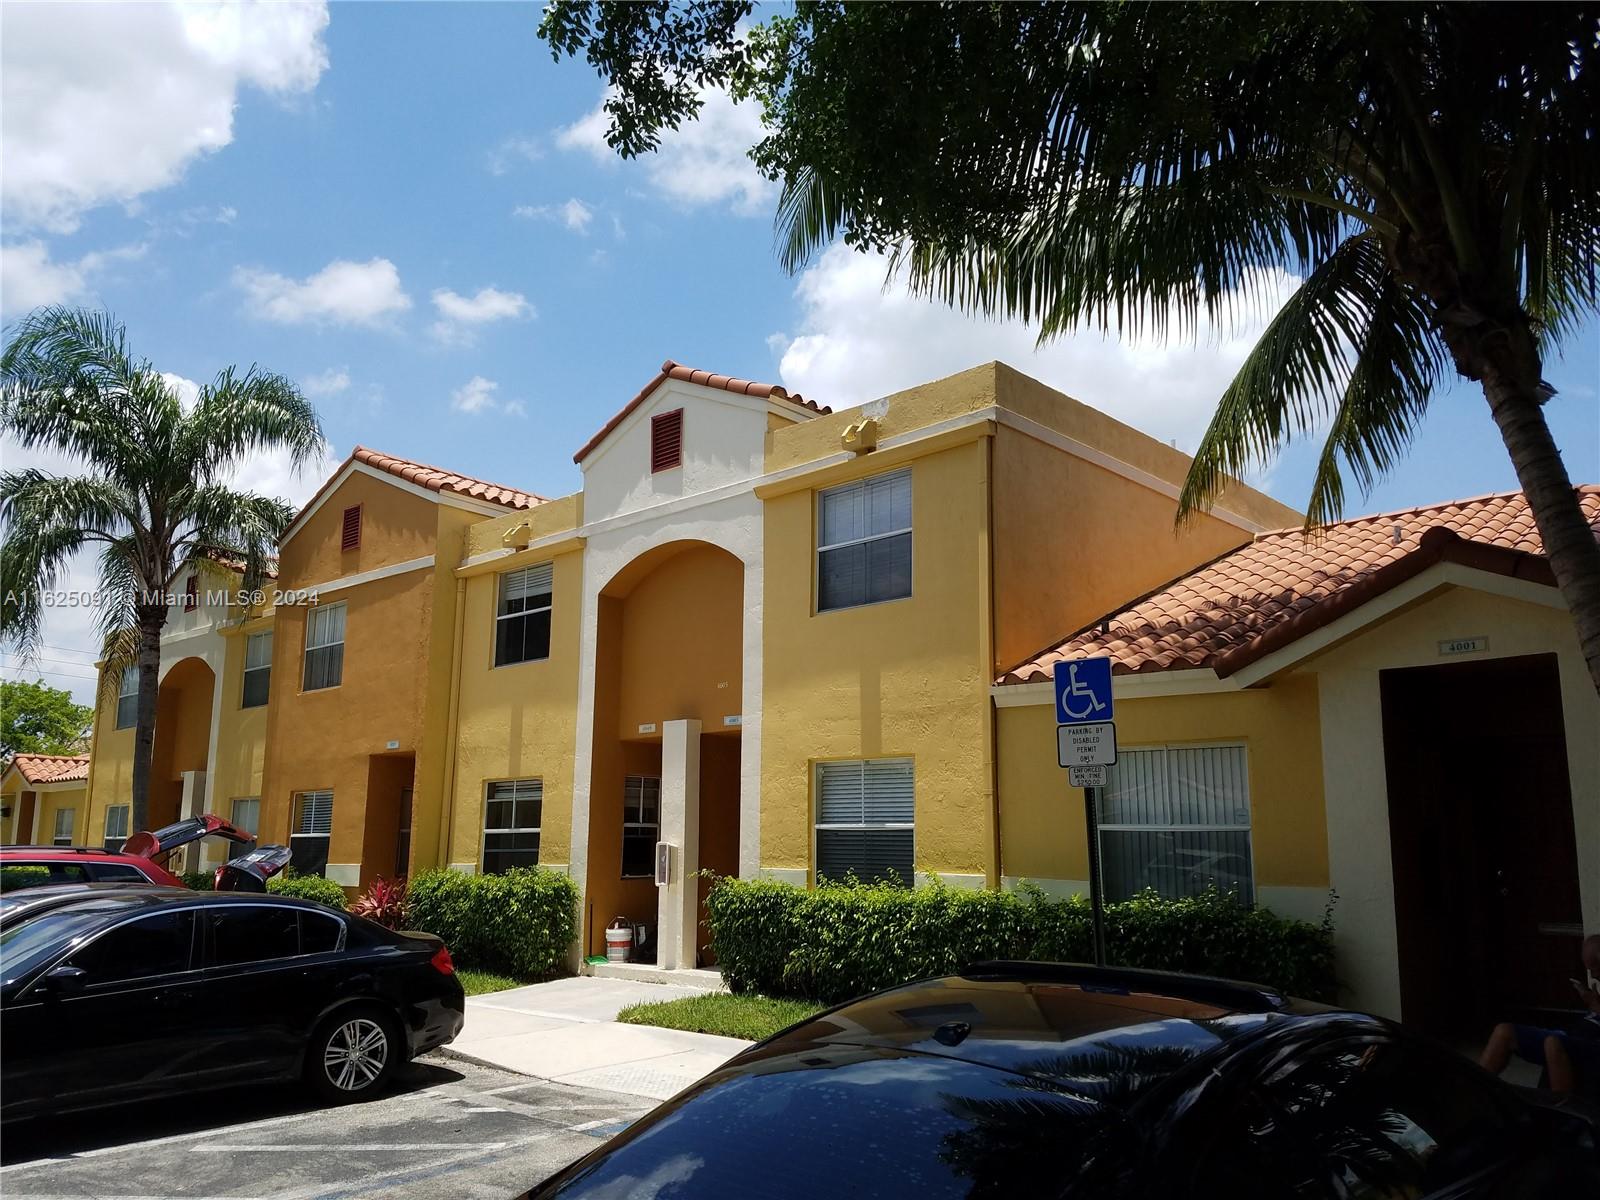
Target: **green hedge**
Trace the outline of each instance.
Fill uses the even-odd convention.
[[[799,996],[834,1002],[922,977],[953,973],[982,959],[1005,958],[1071,962],[1092,961],[1090,905],[1084,897],[1053,901],[1031,884],[1012,892],[954,889],[937,884],[913,890],[884,884],[825,884],[809,890],[783,883],[722,878],[711,888],[706,915],[718,964],[732,991]],[[1150,893],[1107,906],[1108,959],[1112,964],[1211,975],[1266,984],[1298,996],[1327,1000],[1335,994],[1331,913],[1320,926],[1283,918],[1262,909],[1244,908],[1226,896],[1211,892],[1191,899],[1163,900]]]
[[[195,872],[182,872],[180,877],[184,886],[192,890],[201,891],[214,891],[214,872],[197,871]]]
[[[346,909],[346,895],[344,889],[333,881],[320,876],[284,873],[271,878],[268,882],[268,892],[311,900],[341,910]]]
[[[434,933],[445,941],[456,961],[466,966],[526,978],[547,977],[561,972],[577,931],[578,891],[569,876],[543,867],[516,868],[501,874],[471,875],[445,868],[421,872],[409,881],[407,893],[407,928]]]

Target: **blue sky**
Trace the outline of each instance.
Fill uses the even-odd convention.
[[[584,63],[554,63],[535,34],[540,8],[530,4],[353,4],[181,13],[160,9],[6,5],[4,23],[4,249],[0,296],[7,320],[39,302],[103,305],[122,318],[137,349],[174,377],[205,381],[228,364],[258,363],[299,380],[321,408],[335,462],[360,443],[555,496],[580,486],[571,454],[651,377],[663,358],[783,384],[838,408],[996,357],[1189,450],[1261,321],[1172,348],[1080,335],[1035,354],[1026,328],[973,321],[883,287],[882,264],[833,249],[798,278],[784,274],[773,255],[772,191],[741,156],[758,132],[754,116],[713,97],[705,120],[641,163],[619,163],[599,141],[601,84]],[[1352,513],[1514,488],[1514,476],[1475,385],[1442,391],[1407,465],[1350,508]],[[1600,333],[1592,322],[1546,372],[1562,394],[1546,409],[1574,479],[1600,480]],[[78,663],[92,658],[88,622],[53,616],[40,665],[81,691]],[[1259,478],[1272,494],[1299,508],[1308,489],[1315,448],[1295,447]],[[243,471],[241,481],[303,500],[318,484],[264,460]],[[1267,279],[1266,295],[1286,295],[1291,280]]]

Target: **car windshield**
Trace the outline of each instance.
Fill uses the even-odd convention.
[[[764,1200],[806,1200],[845,1193],[913,1195],[922,1200],[975,1196],[1058,1196],[1081,1171],[1091,1144],[1121,1124],[1114,1112],[1039,1081],[957,1060],[864,1047],[821,1046],[750,1062],[736,1071],[710,1077],[686,1099],[624,1132],[609,1153],[552,1193],[566,1200],[750,1197],[754,1179]]]
[[[0,979],[7,981],[19,978],[39,964],[65,948],[69,943],[94,929],[104,917],[99,909],[88,911],[79,909],[43,913],[30,920],[21,921],[0,931]]]

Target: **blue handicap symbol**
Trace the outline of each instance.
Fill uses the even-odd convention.
[[[1054,667],[1054,683],[1058,725],[1108,721],[1112,719],[1111,661],[1109,657],[1057,661]]]

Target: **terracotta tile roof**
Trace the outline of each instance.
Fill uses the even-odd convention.
[[[88,755],[56,755],[17,753],[9,765],[16,767],[26,782],[36,784],[79,781],[86,781],[90,759]]]
[[[640,404],[665,381],[673,379],[764,399],[784,401],[817,415],[825,415],[833,412],[830,407],[818,405],[799,394],[790,395],[781,385],[755,382],[687,367],[670,359],[664,361],[658,373],[574,455],[574,463],[580,463]]]
[[[1252,541],[1110,614],[999,677],[1002,684],[1048,681],[1059,659],[1109,654],[1116,674],[1210,667],[1223,677],[1314,630],[1439,561],[1450,560],[1501,573],[1553,583],[1529,506],[1520,491],[1486,496],[1353,519],[1323,527],[1309,540],[1299,528],[1257,534]],[[1600,484],[1576,488],[1586,517],[1600,539]]]
[[[548,498],[504,485],[491,483],[361,446],[357,446],[351,455],[353,459],[435,492],[445,492],[514,509],[528,509],[545,502]]]

